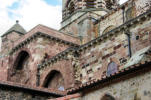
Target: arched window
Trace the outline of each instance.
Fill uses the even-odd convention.
[[[13,70],[11,72],[11,76],[9,80],[9,81],[18,82],[16,83],[30,84],[29,82],[30,78],[29,65],[29,57],[30,57],[29,53],[25,51],[21,51],[18,55],[15,62],[14,63]]]
[[[44,86],[44,87],[48,88],[52,88],[62,91],[66,90],[64,88],[64,81],[63,77],[61,73],[57,71],[52,71],[46,78],[46,80]]]
[[[68,5],[67,6],[69,15],[70,14],[72,14],[75,10],[75,5],[73,1],[70,1]]]
[[[109,75],[116,73],[118,70],[118,65],[116,63],[112,62],[108,65],[107,72],[107,76],[111,76]]]
[[[106,94],[99,100],[114,100],[116,99],[112,96],[108,94]]]
[[[107,27],[103,32],[102,34],[104,34],[110,31],[115,28],[112,24],[111,26]]]
[[[18,56],[15,63],[15,69],[18,70],[22,70],[23,69],[23,65],[24,67],[27,63],[28,57],[29,59],[29,54],[25,51],[21,51]]]

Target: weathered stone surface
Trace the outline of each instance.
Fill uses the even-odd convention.
[[[150,100],[151,96],[151,90],[150,86],[151,82],[151,71],[144,73],[131,78],[126,79],[122,80],[119,82],[111,83],[111,84],[104,87],[98,88],[90,92],[86,92],[81,98],[81,100],[101,100],[101,98],[102,98],[104,94],[109,94],[115,98],[117,100]]]
[[[130,68],[131,65],[139,63],[144,63],[149,60],[150,61],[151,26],[150,11],[150,0],[131,0],[120,6],[112,3],[117,0],[105,0],[101,1],[97,0],[69,0],[67,1],[63,0],[63,8],[65,13],[65,17],[63,17],[62,28],[60,29],[63,33],[60,32],[42,25],[38,25],[26,34],[24,35],[20,35],[15,32],[10,33],[2,38],[2,49],[0,59],[0,80],[11,81],[17,83],[25,84],[32,87],[42,87],[51,89],[54,91],[58,90],[66,92],[71,89],[75,90],[84,85],[88,85],[89,83],[109,76],[121,71],[128,70],[124,68]],[[150,76],[151,72],[146,72],[146,73],[133,77],[129,77],[116,83],[113,83],[105,87],[96,89],[92,91],[79,91],[84,94],[79,96],[73,94],[70,99],[71,99],[73,95],[73,100],[97,100],[115,97],[115,99],[120,100],[149,100],[150,96],[150,90],[149,86],[151,81]],[[27,93],[24,94],[23,91],[18,91],[6,89],[1,91],[1,86],[0,88],[0,97],[4,99],[10,99],[14,100],[21,99],[29,100],[36,99],[34,100],[42,99],[41,95],[33,96],[33,94]],[[89,8],[90,2],[95,9]],[[61,98],[57,100],[63,100],[67,98]],[[143,49],[147,47],[147,51]],[[71,6],[75,5],[74,8]],[[140,59],[135,59],[137,57]],[[78,45],[83,44],[80,46]],[[108,95],[111,94],[112,96]],[[71,16],[66,15],[67,14]]]

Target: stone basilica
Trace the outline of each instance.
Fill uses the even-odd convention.
[[[151,100],[151,0],[130,0],[121,5],[120,5],[118,0],[62,0],[62,15],[61,30],[55,30],[43,25],[38,25],[28,32],[25,31],[18,21],[6,32],[1,36],[2,40],[2,44],[0,58],[0,100]]]

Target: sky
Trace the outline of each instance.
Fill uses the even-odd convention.
[[[42,24],[55,29],[59,29],[60,27],[60,23],[62,19],[62,0],[0,0],[0,35],[1,35],[7,31],[10,27],[16,23],[16,20],[19,20],[19,23],[28,31],[34,27],[39,24]],[[128,0],[121,0],[120,3],[127,1]]]

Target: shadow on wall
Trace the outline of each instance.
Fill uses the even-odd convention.
[[[11,81],[24,84],[29,84],[30,77],[29,68],[29,60],[30,56],[28,52],[24,51],[21,51],[18,55],[14,63],[12,73],[11,71],[10,77],[10,81]]]
[[[62,75],[59,71],[54,70],[50,72],[47,76],[44,82],[43,87],[48,88],[52,88],[56,90],[64,91],[65,90],[64,83],[64,79]]]
[[[100,100],[116,100],[114,97],[109,94],[105,94]]]

